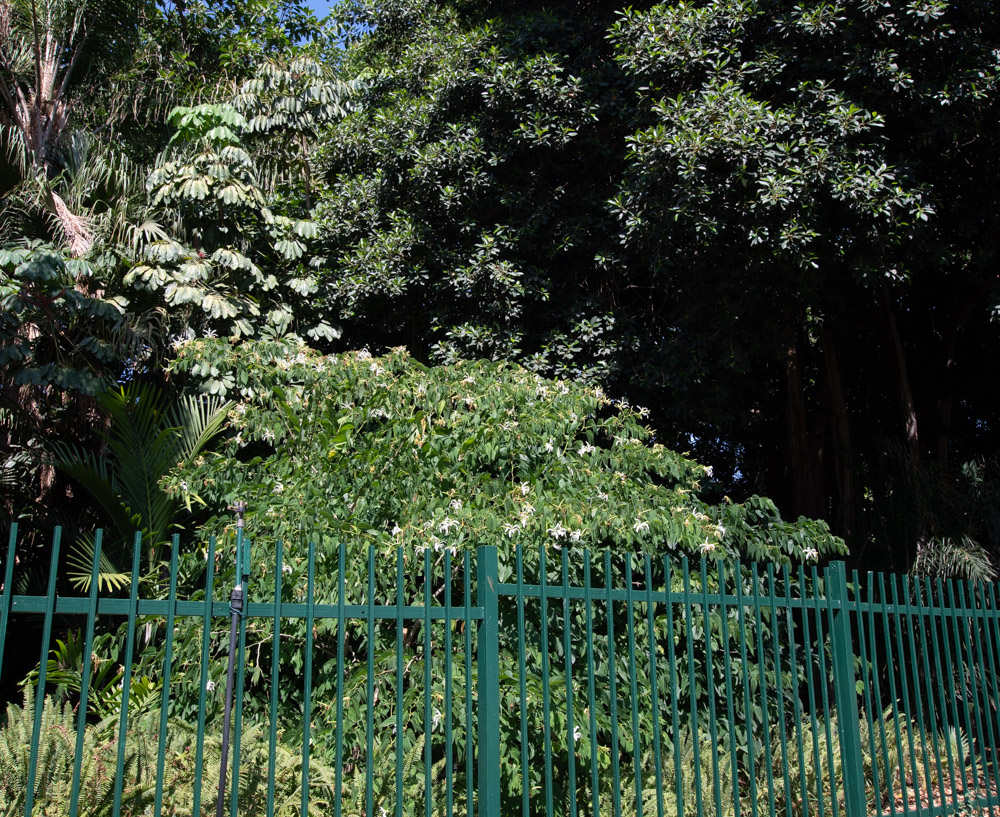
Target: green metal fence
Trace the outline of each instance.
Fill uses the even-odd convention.
[[[225,782],[225,813],[393,817],[548,815],[745,815],[749,816],[999,814],[1000,601],[997,586],[846,571],[843,564],[789,568],[563,549],[392,552],[355,548],[286,547],[280,543],[253,552],[267,579],[251,581],[238,628],[231,770]],[[85,661],[70,730],[53,722],[59,704],[37,693],[24,713],[21,767],[0,769],[0,778],[23,775],[22,797],[0,807],[0,814],[36,814],[61,791],[69,815],[99,813],[93,780],[94,757],[102,752],[108,814],[210,814],[215,810],[221,724],[211,681],[224,661],[232,604],[219,598],[217,566],[230,563],[232,547],[210,540],[199,591],[178,599],[179,544],[175,538],[169,564],[153,582],[163,598],[143,598],[138,536],[127,596],[98,593],[99,537],[87,597],[57,594],[61,539],[55,534],[45,595],[14,594],[16,530],[9,539],[0,598],[0,681],[11,633],[41,623],[37,690],[44,690],[52,636],[80,627]],[[95,634],[122,625],[120,697],[112,725],[89,715]],[[161,694],[154,709],[137,714],[132,666],[141,652],[155,649]],[[184,738],[175,735],[184,696],[196,700]],[[305,563],[304,585],[285,580],[291,552]],[[69,747],[62,767],[52,759],[57,738]],[[114,740],[94,743],[87,729],[113,733]]]

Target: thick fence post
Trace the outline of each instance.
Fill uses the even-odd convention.
[[[477,742],[478,754],[477,785],[480,817],[500,817],[500,745],[498,605],[498,571],[497,550],[494,545],[477,548],[477,580],[476,601],[478,606],[483,608],[484,614],[477,637]]]
[[[834,562],[826,568],[827,597],[833,609],[833,625],[831,631],[831,642],[838,729],[841,747],[844,796],[846,817],[866,817],[866,791],[860,735],[860,720],[854,662],[855,658],[847,586],[846,568],[844,562]]]

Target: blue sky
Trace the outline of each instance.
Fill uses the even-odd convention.
[[[326,15],[331,7],[336,4],[336,0],[308,0],[308,5],[317,15],[321,17]]]

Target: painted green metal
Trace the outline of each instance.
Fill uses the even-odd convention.
[[[204,741],[206,726],[206,709],[209,680],[209,658],[211,642],[211,627],[214,602],[214,582],[216,539],[213,535],[209,540],[206,561],[206,566],[202,632],[197,733],[194,778],[193,805],[192,812],[201,815],[200,805],[202,794],[202,779],[204,756]]]
[[[283,586],[283,542],[279,539],[276,544],[274,589],[275,609],[272,625],[272,633],[269,714],[269,734],[266,810],[267,815],[273,815],[275,798],[276,752],[278,728],[279,676],[280,663],[281,613]]]
[[[506,562],[494,547],[454,557],[446,551],[382,554],[370,547],[353,583],[347,545],[336,548],[335,577],[309,545],[309,577],[304,600],[282,600],[283,549],[274,552],[274,599],[247,603],[246,614],[272,640],[268,691],[253,711],[267,714],[268,780],[265,813],[274,815],[280,703],[279,676],[288,677],[279,646],[285,621],[305,622],[300,810],[309,813],[312,737],[328,734],[332,817],[346,815],[349,774],[364,785],[363,815],[444,815],[548,817],[612,814],[776,816],[948,815],[990,807],[999,799],[1000,587],[853,573],[849,585],[844,565],[788,569],[660,556],[628,557],[564,547],[535,553],[514,549]],[[175,624],[185,619],[201,627],[201,675],[195,755],[195,812],[200,810],[203,762],[210,678],[219,674],[212,636],[229,614],[229,604],[213,599],[215,543],[210,539],[204,599],[177,599],[179,541],[171,543],[169,588],[161,579],[160,599],[140,598],[137,547],[128,598],[101,597],[98,542],[87,596],[59,596],[51,568],[47,596],[14,594],[16,534],[8,543],[0,610],[8,629],[23,615],[45,615],[30,774],[41,775],[39,729],[49,642],[78,615],[87,655],[103,616],[126,617],[117,771],[127,751],[132,656],[139,650],[140,617],[166,624],[166,631],[153,630],[164,688],[158,718],[152,815],[169,812],[167,740]],[[318,700],[313,675],[314,633],[318,628],[334,650],[328,700]],[[82,745],[92,667],[85,661],[75,742]],[[382,779],[375,730],[396,728]],[[248,808],[237,788],[235,749],[228,814]],[[76,751],[72,798],[79,799],[80,751]],[[240,661],[236,685],[246,684],[247,705],[253,689]],[[122,813],[123,774],[118,774],[115,809]],[[327,731],[316,731],[309,716],[322,711]],[[376,575],[395,556],[395,575]],[[319,582],[326,581],[324,604],[316,601]],[[28,814],[41,791],[32,783]],[[236,559],[246,571],[248,547]],[[964,740],[946,737],[957,728]]]
[[[99,568],[103,542],[103,531],[98,530],[95,536],[88,601],[88,609],[83,652],[84,659],[82,671],[80,698],[78,707],[77,730],[73,775],[70,798],[69,817],[77,817],[78,812],[84,740],[90,687],[93,669],[93,662],[90,658],[92,650],[97,605]],[[176,585],[172,585],[172,590],[176,590]],[[158,773],[158,783],[162,776]]]
[[[315,543],[310,541],[308,546],[306,620],[306,630],[303,656],[304,660],[303,675],[303,721],[301,798],[300,813],[303,817],[309,813],[309,764],[311,751],[312,685],[312,668],[314,633],[314,625],[315,555]]]
[[[154,802],[154,817],[161,817],[163,804],[164,770],[166,755],[166,741],[169,709],[175,618],[173,605],[168,610],[165,626],[165,641],[162,677],[161,707],[158,739],[156,784]],[[176,598],[179,542],[179,535],[173,535],[172,542],[170,564],[168,600]],[[89,651],[85,651],[84,655],[89,655]]]
[[[831,648],[834,666],[834,686],[837,708],[837,719],[844,779],[843,790],[846,817],[866,817],[865,784],[860,738],[851,622],[846,573],[844,563],[836,563],[827,569],[828,597],[833,617],[831,632]]]
[[[39,744],[44,704],[44,695],[49,648],[56,588],[57,569],[61,538],[61,529],[56,527],[53,539],[47,595],[47,611],[44,618],[38,678],[35,695],[35,708],[25,795],[25,817],[31,817],[34,801]]]
[[[478,817],[501,817],[500,785],[499,680],[499,656],[498,565],[496,548],[482,547],[477,550],[476,604],[484,611],[477,638],[477,686],[478,690],[477,731],[479,774],[478,799]]]
[[[142,535],[136,532],[133,547],[133,558],[130,585],[128,624],[126,639],[126,646],[122,667],[123,671],[122,692],[117,739],[118,749],[115,770],[114,800],[112,816],[119,817],[121,810],[122,791],[124,780],[125,755],[128,727],[128,708],[131,687],[137,611],[137,603]],[[40,679],[39,688],[44,689],[43,679]]]
[[[243,529],[241,525],[237,531],[238,548],[237,557],[238,581],[242,589],[242,609],[238,618],[238,642],[236,658],[236,677],[233,724],[232,764],[230,807],[230,815],[239,815],[240,779],[242,744],[243,704],[246,674],[246,655],[247,607],[249,603],[249,587],[248,578],[250,570],[251,541],[243,536]]]

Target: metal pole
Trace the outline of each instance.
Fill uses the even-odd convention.
[[[230,597],[231,622],[223,728],[221,751],[220,776],[217,796],[216,817],[223,817],[229,750],[234,684],[234,666],[237,643],[239,619],[242,614],[244,594],[243,557],[244,515],[246,503],[238,500],[231,508],[237,512],[236,582]]]

